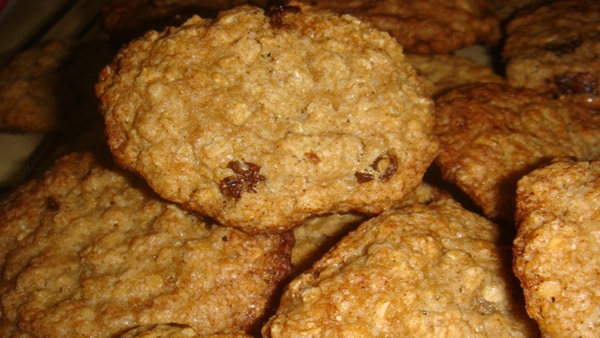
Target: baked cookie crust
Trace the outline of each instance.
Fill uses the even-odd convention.
[[[549,97],[531,89],[512,87],[500,84],[489,83],[466,86],[452,90],[437,98],[436,132],[440,140],[441,149],[436,161],[445,180],[459,187],[482,209],[483,214],[492,219],[513,222],[514,200],[517,179],[558,156],[569,156],[584,160],[594,159],[600,157],[600,115],[585,107]]]
[[[450,198],[425,205],[415,205],[389,210],[367,221],[343,239],[314,265],[287,286],[276,313],[263,328],[263,336],[272,338],[296,336],[327,337],[381,337],[390,336],[413,337],[437,336],[456,337],[490,337],[494,336],[537,337],[535,324],[527,317],[523,304],[518,301],[517,282],[510,270],[510,249],[497,246],[498,226],[478,215],[467,211]]]
[[[74,110],[72,106],[78,103],[73,85],[70,81],[68,70],[74,58],[74,45],[66,41],[53,41],[32,47],[15,55],[4,65],[0,69],[0,131],[17,132],[42,132],[59,130],[64,124],[63,120],[70,117],[68,113]]]
[[[552,94],[556,96],[563,96],[583,104],[600,109],[600,3],[596,1],[582,0],[564,0],[550,3],[514,18],[506,26],[506,42],[502,51],[506,66],[506,76],[509,83],[514,86],[521,86]]]
[[[190,326],[200,335],[239,330],[249,330],[260,324],[278,290],[291,271],[290,257],[293,240],[291,233],[253,236],[235,229],[222,227],[207,222],[176,205],[160,199],[137,177],[114,166],[109,158],[89,153],[73,153],[62,158],[45,175],[18,188],[0,204],[0,266],[2,274],[0,293],[0,335],[6,336],[20,330],[23,334],[42,337],[111,337],[137,326],[173,323]]]
[[[433,104],[415,70],[405,61],[401,46],[390,36],[353,17],[315,9],[304,4],[294,3],[265,11],[257,7],[243,6],[222,13],[214,20],[193,17],[182,26],[159,32],[150,32],[121,50],[113,62],[101,72],[97,90],[105,120],[109,146],[117,162],[141,175],[162,197],[209,216],[226,226],[234,226],[249,232],[285,231],[312,215],[333,212],[343,213],[351,211],[377,213],[400,200],[420,183],[423,175],[437,153],[437,142],[433,134]]]
[[[598,318],[600,311],[600,277],[597,270],[600,265],[600,243],[598,236],[600,229],[600,162],[580,162],[562,159],[556,161],[525,176],[518,182],[516,215],[518,230],[514,243],[514,261],[513,268],[522,285],[529,315],[536,320],[544,336],[551,337],[567,336],[574,337],[598,337],[600,333]]]

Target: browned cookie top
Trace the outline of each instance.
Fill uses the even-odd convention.
[[[290,272],[291,234],[251,236],[238,230],[213,225],[177,206],[158,198],[140,179],[89,153],[75,153],[62,158],[41,178],[21,186],[0,204],[0,267],[2,274],[0,293],[0,335],[17,328],[33,337],[110,337],[136,326],[172,323],[191,326],[199,335],[251,328],[261,321],[277,289]]]
[[[519,16],[510,21],[506,27],[507,39],[503,51],[503,56],[507,64],[506,75],[509,83],[514,86],[523,86],[545,92],[549,92],[559,96],[574,97],[578,100],[600,109],[600,2],[592,0],[564,0],[541,6],[536,10]]]
[[[0,131],[23,132],[34,132],[53,131],[59,129],[68,112],[77,102],[73,85],[69,76],[68,69],[74,58],[74,44],[64,41],[54,41],[32,47],[13,56],[11,60],[0,68]]]
[[[320,337],[487,337],[499,336],[520,337],[535,337],[535,326],[525,313],[524,307],[517,299],[515,292],[516,281],[505,261],[510,260],[510,251],[495,244],[498,238],[498,227],[482,217],[467,211],[450,198],[424,205],[420,204],[387,211],[363,224],[343,239],[314,265],[288,285],[276,313],[263,328],[263,336],[272,338],[305,336]]]
[[[97,88],[106,122],[108,141],[114,156],[120,164],[142,175],[161,196],[216,219],[224,225],[235,226],[251,232],[286,230],[314,214],[355,211],[376,213],[399,200],[416,187],[437,152],[437,144],[433,136],[433,105],[414,69],[405,61],[401,46],[390,36],[353,17],[315,9],[302,4],[275,7],[266,12],[257,7],[243,6],[224,12],[215,20],[193,18],[182,26],[148,34],[125,47],[102,73]]]
[[[600,162],[579,162],[567,160],[560,160],[527,175],[518,182],[516,218],[518,223],[518,232],[514,244],[514,272],[520,280],[524,290],[529,315],[536,320],[544,336],[553,337],[563,336],[574,337],[599,337],[598,317],[600,300],[600,276],[598,270],[600,263]]]
[[[478,84],[453,90],[438,98],[436,133],[440,136],[440,155],[436,160],[445,179],[455,184],[470,196],[486,216],[511,221],[514,208],[514,194],[517,180],[526,173],[557,156],[570,156],[581,159],[592,159],[600,157],[600,115],[588,108],[545,96],[531,89],[511,87],[499,84]]]

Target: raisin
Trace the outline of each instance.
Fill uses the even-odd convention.
[[[311,151],[304,154],[304,157],[310,162],[314,164],[318,164],[320,161],[320,160],[319,156],[315,153]]]
[[[277,5],[270,7],[266,14],[270,19],[270,25],[274,28],[289,28],[289,25],[285,24],[283,20],[286,13],[297,13],[301,12],[300,7],[295,6],[283,5]]]
[[[398,169],[398,158],[394,155],[389,154],[384,156],[380,156],[370,165],[373,171],[380,174],[376,177],[381,180],[387,180],[394,176]],[[375,175],[370,173],[362,172],[356,172],[355,175],[358,183],[365,183],[371,181],[375,179]]]
[[[563,41],[551,42],[544,45],[544,49],[553,53],[558,56],[572,53],[582,44],[582,40],[578,37],[571,37]]]
[[[48,196],[46,200],[46,207],[51,211],[55,212],[60,210],[60,205],[59,203],[54,196]]]
[[[394,176],[397,171],[398,167],[398,161],[396,155],[389,155],[385,156],[381,156],[376,159],[372,165],[372,168],[381,173],[379,179],[383,180],[387,180]]]
[[[358,183],[360,184],[368,182],[374,180],[374,176],[372,174],[366,173],[356,172],[355,175],[356,178]]]
[[[558,90],[561,94],[579,94],[583,93],[594,94],[598,95],[598,80],[593,74],[589,73],[568,73],[564,74],[555,76],[554,82]]]
[[[266,179],[264,176],[259,174],[261,167],[253,163],[236,161],[230,161],[226,167],[230,169],[234,172],[234,175],[224,178],[220,183],[219,187],[222,194],[230,198],[239,198],[242,192],[256,192],[255,186]]]

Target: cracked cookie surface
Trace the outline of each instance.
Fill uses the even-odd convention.
[[[516,217],[518,229],[514,244],[514,261],[513,268],[523,287],[529,315],[537,321],[543,335],[549,337],[567,336],[576,337],[597,337],[600,333],[598,325],[600,279],[597,268],[600,264],[600,243],[598,239],[600,226],[600,162],[577,161],[560,159],[523,177],[518,184]]]
[[[263,337],[309,336],[314,337],[385,337],[389,336],[416,337],[430,336],[471,337],[508,336],[513,337],[536,337],[535,323],[527,317],[522,300],[515,296],[517,283],[510,269],[510,248],[496,245],[499,233],[497,225],[480,216],[465,210],[456,202],[448,197],[428,204],[417,204],[391,209],[363,223],[339,242],[309,269],[288,284],[276,313],[263,328]]]
[[[106,122],[108,139],[113,155],[120,164],[144,177],[160,196],[215,219],[222,224],[253,232],[287,230],[315,214],[352,211],[377,213],[401,199],[421,182],[422,176],[437,152],[437,144],[433,134],[433,104],[415,70],[405,61],[401,46],[390,36],[353,17],[315,9],[299,2],[264,10],[256,7],[244,6],[223,12],[214,20],[194,17],[181,26],[158,32],[151,32],[122,49],[113,62],[103,70],[97,88]]]
[[[292,234],[250,235],[236,229],[214,225],[172,203],[168,203],[152,192],[142,180],[112,164],[107,154],[100,156],[86,152],[71,154],[61,158],[44,176],[21,186],[0,203],[0,266],[3,278],[0,293],[0,336],[71,337],[111,337],[137,326],[171,323],[190,326],[199,335],[211,334],[235,329],[248,330],[261,321],[277,290],[291,271]]]
[[[445,179],[462,189],[482,210],[487,217],[506,221],[512,219],[514,210],[514,197],[517,180],[528,172],[558,156],[569,156],[583,160],[591,160],[600,157],[600,117],[592,109],[566,101],[551,98],[532,89],[511,87],[503,84],[488,83],[471,85],[449,91],[437,99],[436,132],[440,139],[440,155],[435,159]]]

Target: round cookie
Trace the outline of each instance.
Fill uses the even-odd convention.
[[[74,44],[66,41],[52,41],[40,45],[34,46],[15,55],[4,65],[0,69],[0,131],[19,132],[41,132],[58,130],[64,124],[64,120],[77,102],[73,85],[68,75],[68,70],[74,56]]]
[[[214,20],[194,17],[181,26],[161,32],[151,32],[122,49],[113,62],[101,72],[97,90],[105,120],[109,146],[117,162],[143,176],[154,190],[163,197],[215,219],[222,224],[253,232],[287,230],[314,214],[354,212],[378,213],[401,199],[418,185],[437,152],[437,142],[433,135],[433,104],[413,68],[405,61],[401,46],[390,36],[351,16],[332,13],[297,3],[265,10],[245,5],[223,12]]]
[[[514,196],[517,180],[525,174],[557,156],[570,156],[580,159],[588,160],[600,157],[600,115],[585,107],[545,96],[531,89],[510,87],[506,85],[489,83],[466,86],[452,90],[436,99],[437,109],[436,132],[440,140],[440,153],[436,160],[444,179],[458,187],[468,195],[487,217],[504,221],[512,221],[514,209]]]
[[[506,26],[506,42],[501,53],[506,63],[506,75],[508,83],[514,86],[522,86],[564,97],[600,109],[600,2],[593,0],[563,0],[555,1],[515,17]]]
[[[447,198],[425,205],[415,205],[389,210],[365,222],[343,239],[308,270],[288,284],[275,314],[263,328],[263,337],[495,337],[537,337],[535,323],[526,316],[524,305],[515,297],[518,284],[510,269],[510,250],[496,245],[499,227],[482,217],[467,211],[451,199]]]
[[[79,132],[101,122],[97,99],[94,94],[94,86],[99,72],[112,58],[115,52],[105,41],[93,40],[82,42],[60,40],[41,43],[30,47],[12,56],[10,60],[0,68],[0,131],[33,133],[42,132],[55,132],[68,133]]]
[[[20,187],[0,203],[0,266],[3,278],[0,293],[0,333],[4,336],[20,331],[22,335],[41,337],[111,337],[137,326],[172,323],[190,326],[200,335],[239,330],[251,330],[261,323],[277,292],[291,271],[290,257],[293,240],[291,233],[252,236],[236,229],[214,225],[175,205],[159,198],[137,177],[114,167],[109,159],[87,153],[74,153],[61,158],[43,177]]]
[[[514,259],[513,270],[523,286],[528,314],[537,321],[544,337],[600,337],[600,327],[598,321],[600,310],[600,276],[597,271],[600,264],[600,243],[598,236],[600,229],[600,162],[579,162],[568,160],[560,160],[524,176],[518,183],[516,216],[518,231],[514,243]]]

